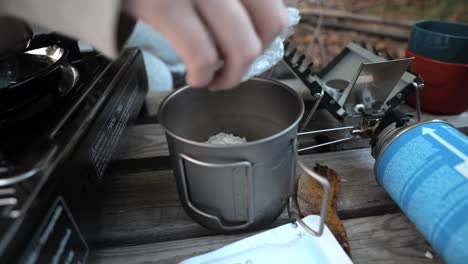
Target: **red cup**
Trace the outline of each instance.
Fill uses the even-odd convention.
[[[420,92],[421,106],[421,110],[436,114],[458,114],[464,112],[468,107],[468,64],[464,64],[448,63],[431,59],[414,53],[407,49],[404,56],[408,58],[414,57],[411,67],[412,71],[420,75],[424,81],[424,87]],[[407,98],[407,103],[413,106],[417,105],[414,94]]]

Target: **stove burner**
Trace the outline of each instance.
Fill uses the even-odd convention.
[[[298,149],[302,152],[325,146],[359,138],[373,138],[389,116],[394,116],[394,108],[403,103],[408,94],[416,92],[418,98],[419,89],[423,87],[423,79],[407,70],[412,59],[390,59],[382,57],[379,51],[374,48],[372,52],[363,45],[351,43],[320,72],[311,72],[312,63],[289,42],[285,42],[285,51],[284,62],[296,76],[310,90],[314,103],[300,129],[298,136],[349,131],[348,135],[342,138]],[[314,131],[304,132],[320,104],[344,126]],[[418,121],[420,118],[420,110],[418,106]],[[406,114],[399,114],[406,118]],[[403,118],[401,122],[407,120]]]
[[[291,43],[285,42],[286,49],[284,60],[293,73],[309,88],[316,103],[324,106],[333,116],[347,125],[357,125],[364,120],[361,119],[381,117],[388,111],[403,103],[407,94],[419,89],[422,80],[407,70],[412,59],[396,59],[388,60],[356,43],[351,43],[321,71],[316,73],[311,72],[311,64],[303,54],[299,53]]]
[[[0,82],[3,86],[0,87],[0,130],[10,129],[16,124],[23,122],[50,107],[67,95],[77,85],[79,78],[79,71],[67,61],[67,50],[56,45],[54,45],[28,51],[0,62],[0,76],[2,76]]]

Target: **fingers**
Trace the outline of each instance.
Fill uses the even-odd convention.
[[[282,33],[286,27],[287,21],[287,12],[284,2],[288,0],[192,0],[162,1],[140,0],[125,0],[122,7],[135,17],[144,21],[167,38],[187,66],[187,75],[186,80],[189,86],[202,87],[207,86],[214,90],[219,90],[231,88],[237,85],[263,49],[268,47],[275,37]]]
[[[282,0],[242,0],[242,2],[246,8],[252,20],[258,35],[261,40],[263,49],[268,48],[272,41],[286,29],[287,25],[287,10]]]
[[[141,5],[138,5],[137,16],[161,33],[167,38],[187,66],[187,75],[186,80],[188,85],[195,87],[202,87],[207,85],[213,78],[219,62],[218,52],[210,35],[202,21],[198,15],[194,5],[192,5],[192,1],[184,1],[180,0],[174,1],[156,1],[140,0]]]
[[[222,68],[217,72],[213,81],[209,84],[209,88],[216,90],[221,90],[235,87],[246,72],[255,58],[261,53],[261,44],[247,12],[240,2],[236,0],[227,0],[223,1],[215,0],[199,0],[194,2],[196,2],[198,11],[203,18],[212,35],[224,63]]]

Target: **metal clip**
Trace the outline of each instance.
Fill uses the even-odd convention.
[[[325,93],[323,89],[322,89],[320,93],[315,93],[313,97],[315,101],[305,121],[301,127],[299,131],[301,132],[305,130],[308,124],[309,124],[312,117],[316,111]]]
[[[320,221],[318,229],[316,230],[307,225],[302,219],[300,212],[291,210],[291,206],[293,201],[298,209],[299,207],[297,203],[296,195],[290,196],[287,208],[288,212],[288,216],[293,219],[306,230],[306,231],[315,236],[321,236],[323,232],[324,227],[327,215],[327,209],[330,196],[330,184],[328,180],[307,167],[301,160],[297,160],[297,164],[304,170],[304,172],[317,181],[322,185],[324,190],[324,194],[321,206],[320,215]]]
[[[420,122],[421,122],[421,113],[420,96],[420,90],[424,88],[424,84],[423,82],[417,83],[419,82],[412,82],[412,84],[415,89],[416,108],[417,112],[417,121]]]
[[[253,188],[252,163],[248,161],[244,161],[228,163],[220,163],[220,164],[208,162],[201,161],[193,158],[184,154],[179,154],[178,163],[181,175],[181,182],[183,198],[184,199],[189,207],[198,214],[209,219],[214,222],[221,228],[225,230],[231,231],[240,230],[250,227],[254,222],[254,214],[253,210],[254,206],[253,198],[254,192]],[[197,207],[195,203],[193,203],[189,193],[188,183],[184,161],[188,161],[199,166],[211,168],[235,168],[239,167],[247,169],[246,170],[248,181],[248,209],[247,220],[243,223],[235,225],[228,225],[219,217],[213,214],[208,213]]]
[[[344,138],[331,141],[320,144],[315,145],[299,149],[298,148],[298,152],[300,152],[320,147],[333,144],[350,140],[356,138],[357,135],[361,134],[363,130],[361,129],[357,129],[353,126],[345,126],[347,127],[342,127],[334,128],[319,130],[305,132],[301,132],[297,134],[299,136],[310,135],[314,134],[332,132],[346,130],[350,130],[351,134],[351,136]]]

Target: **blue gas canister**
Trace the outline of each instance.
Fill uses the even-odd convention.
[[[387,192],[447,263],[468,263],[468,138],[448,123],[441,121],[431,121],[398,128],[386,128],[379,134],[377,142],[371,152],[376,160],[374,171],[378,182]]]

